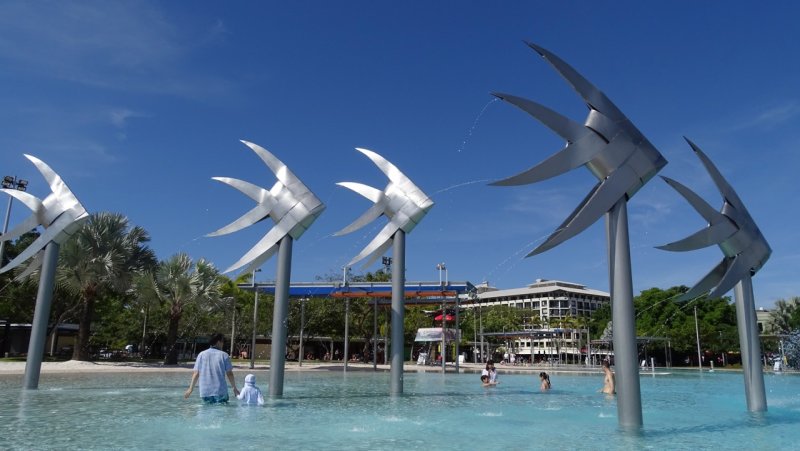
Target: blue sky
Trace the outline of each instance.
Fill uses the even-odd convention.
[[[770,307],[776,299],[800,295],[798,222],[800,117],[800,29],[796,24],[800,6],[792,2],[598,2],[211,2],[65,2],[0,2],[0,151],[3,173],[30,179],[30,192],[44,197],[44,182],[22,153],[30,153],[51,164],[90,211],[120,211],[152,234],[152,246],[161,260],[181,251],[226,268],[247,251],[268,229],[259,225],[225,237],[203,237],[252,208],[251,200],[210,178],[230,175],[270,188],[275,177],[239,139],[257,142],[286,163],[327,204],[327,210],[294,246],[292,279],[299,282],[337,273],[385,223],[383,218],[351,235],[331,237],[370,206],[366,200],[334,183],[351,180],[383,188],[387,180],[354,146],[374,150],[393,162],[437,203],[407,240],[407,280],[438,280],[437,263],[445,262],[451,280],[486,281],[500,288],[517,288],[540,278],[581,282],[594,289],[608,290],[604,220],[544,255],[522,258],[562,222],[596,181],[584,168],[538,184],[519,187],[489,187],[486,182],[510,176],[543,160],[564,145],[552,132],[512,106],[492,99],[491,90],[534,99],[582,123],[587,112],[582,100],[522,40],[534,41],[559,55],[606,93],[670,162],[660,173],[678,179],[717,207],[722,202],[712,182],[681,136],[688,136],[706,152],[737,191],[774,250],[771,258],[754,278],[756,305]],[[653,247],[680,239],[706,224],[664,181],[654,177],[628,204],[635,293],[651,287],[691,286],[723,257],[718,248],[672,254]],[[274,260],[264,266],[258,280],[274,279]],[[28,214],[15,202],[11,225]]]

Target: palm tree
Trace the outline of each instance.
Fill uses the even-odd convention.
[[[798,298],[796,298],[792,301],[787,301],[783,299],[780,299],[775,302],[775,308],[769,315],[768,327],[771,332],[781,334],[789,333],[791,329],[791,324],[792,316],[796,309],[798,309]]]
[[[579,348],[576,343],[574,337],[578,322],[577,317],[569,315],[559,319],[560,327],[566,330],[569,330],[569,338],[572,346],[568,346],[564,342],[565,351],[565,361],[574,358],[574,355],[569,355],[569,347],[576,348],[579,355]],[[562,331],[562,342],[564,339],[564,335]]]
[[[177,341],[180,321],[186,308],[192,306],[197,306],[201,308],[212,308],[220,298],[220,290],[222,282],[219,272],[212,264],[203,259],[198,260],[196,265],[186,253],[179,253],[167,260],[159,263],[154,272],[143,274],[138,278],[136,283],[138,295],[152,300],[156,300],[167,309],[168,323],[166,342],[167,350],[164,363],[173,365],[178,363],[177,349],[175,345]]]
[[[76,360],[89,360],[90,329],[96,301],[102,301],[107,293],[124,293],[130,285],[134,273],[155,264],[155,254],[145,245],[150,239],[148,233],[141,227],[130,227],[127,217],[117,213],[102,212],[92,215],[76,234],[61,246],[57,276],[59,283],[78,294],[80,301],[79,314],[79,332],[72,358]]]

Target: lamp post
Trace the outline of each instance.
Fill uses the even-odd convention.
[[[442,275],[442,271],[446,272],[445,273],[445,275],[444,282],[446,286],[448,282],[447,270],[446,266],[444,262],[443,262],[436,265],[436,269],[439,270],[439,285],[442,286],[442,280],[443,282]]]
[[[236,309],[236,303],[234,297],[227,297],[223,299],[231,301],[232,313],[232,327],[231,336],[230,351],[229,355],[233,358],[234,352],[235,339]]]
[[[473,292],[469,292],[469,297],[472,302],[473,332],[474,332],[473,337],[473,351],[475,351],[477,343],[477,330],[474,312],[475,306],[476,297]],[[473,352],[473,363],[477,363],[477,352]]]
[[[349,301],[350,299],[349,297],[345,299],[345,324],[344,339],[343,362],[343,371],[346,373],[348,369],[348,362],[350,358],[349,351],[349,321],[350,305]]]
[[[258,288],[256,282],[256,273],[261,271],[261,269],[257,269],[253,271],[252,282],[254,288],[255,294],[254,299],[253,322],[253,327],[251,343],[250,356],[250,363],[249,368],[253,370],[255,363],[255,353],[256,339],[257,323],[258,315],[257,317],[258,305]]]
[[[446,372],[446,303],[446,298],[442,295],[442,340],[441,347],[442,369],[443,373]],[[444,262],[436,264],[436,268],[439,272],[439,286],[443,288],[444,286],[442,282],[442,271],[446,271],[446,266]],[[445,277],[445,284],[447,283],[446,281],[447,277]]]
[[[702,371],[702,359],[700,343],[699,332],[699,328],[697,314],[697,307],[695,304],[694,309],[694,315],[696,334],[697,353],[698,357],[698,368]]]
[[[2,188],[7,189],[15,189],[21,191],[27,191],[28,180],[17,179],[15,176],[4,176],[2,182]],[[13,199],[11,195],[9,197],[7,208],[2,231],[2,235],[6,234],[8,227]],[[3,266],[4,256],[5,241],[0,241],[0,267]]]
[[[508,354],[508,339],[506,336],[506,326],[503,326],[503,347],[505,347],[505,349],[503,352],[503,360],[505,360],[505,358]],[[502,362],[505,363],[509,363],[507,362]]]
[[[305,303],[310,299],[306,298],[300,298],[301,310],[300,329],[299,352],[299,366],[302,366],[304,354],[303,343],[304,330],[305,318]]]
[[[479,325],[481,342],[480,343],[480,349],[481,363],[484,363],[486,360],[485,356],[484,343],[484,336],[482,322],[482,307],[479,301],[478,307],[479,313]]]
[[[345,328],[344,332],[343,355],[343,370],[346,374],[348,368],[349,352],[349,314],[350,310],[349,297],[345,299]],[[346,287],[349,283],[349,276],[350,266],[346,265],[343,268],[343,283]]]

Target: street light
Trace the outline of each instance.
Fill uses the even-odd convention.
[[[476,299],[477,297],[473,291],[469,291],[468,296],[472,304],[473,329],[474,334],[473,335],[473,363],[477,363],[477,352],[475,352],[477,345],[477,334],[476,319],[476,315],[474,315]]]
[[[446,272],[445,273],[445,277],[444,281],[446,286],[447,282],[447,270],[446,266],[444,262],[443,262],[436,265],[436,269],[439,270],[439,284],[441,287],[442,283],[442,271]]]
[[[303,341],[305,318],[305,303],[310,299],[306,298],[299,299],[301,306],[300,334],[299,351],[299,366],[302,366],[304,353],[303,345]]]
[[[697,314],[697,307],[695,304],[694,309],[694,315],[696,335],[697,352],[698,358],[698,367],[702,372],[702,357],[700,343],[699,328]]]
[[[446,314],[446,298],[444,297],[444,293],[442,293],[442,347],[441,351],[442,363],[442,368],[443,374],[446,370]],[[439,287],[445,287],[442,283],[442,271],[447,271],[446,266],[444,262],[436,264],[436,268],[439,272]],[[445,285],[447,282],[447,276],[445,276]]]
[[[255,353],[256,339],[257,323],[258,315],[257,317],[258,305],[258,288],[256,282],[256,273],[261,271],[261,269],[257,269],[253,271],[252,280],[252,285],[254,289],[255,293],[254,303],[253,318],[253,327],[250,354],[250,363],[249,368],[253,370],[255,363]]]
[[[486,360],[484,344],[484,335],[482,323],[482,305],[479,301],[478,305],[479,315],[479,325],[481,342],[480,343],[480,349],[481,363],[484,363]]]
[[[225,301],[230,301],[232,309],[232,327],[231,336],[230,351],[229,355],[232,357],[234,355],[235,343],[235,336],[236,330],[235,326],[236,322],[236,301],[234,297],[227,297],[222,299]]]
[[[4,176],[2,182],[2,188],[7,189],[15,189],[21,191],[27,191],[28,180],[18,179],[14,176]],[[4,222],[2,231],[2,235],[6,234],[8,227],[13,199],[13,197],[9,196],[8,204]],[[4,255],[5,241],[0,241],[0,267],[3,266],[4,260]]]

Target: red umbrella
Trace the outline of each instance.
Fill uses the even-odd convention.
[[[455,320],[455,316],[450,314],[447,314],[445,317],[446,321],[453,321]],[[442,319],[442,315],[441,313],[434,317],[435,322],[436,321],[441,321]]]

